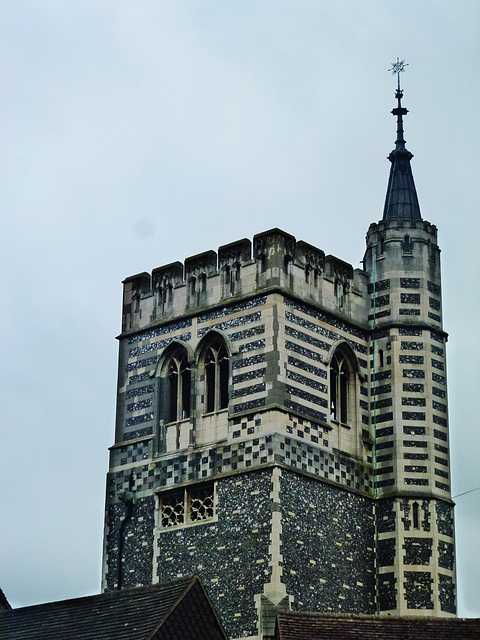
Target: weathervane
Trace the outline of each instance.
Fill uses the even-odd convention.
[[[392,75],[397,74],[398,82],[398,91],[400,91],[400,74],[401,72],[405,72],[405,67],[408,66],[408,62],[406,65],[405,60],[401,60],[401,62],[398,57],[396,63],[392,63],[391,62],[392,66],[388,71],[392,71]]]

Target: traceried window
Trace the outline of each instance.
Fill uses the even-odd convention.
[[[331,418],[345,424],[348,422],[348,391],[350,372],[348,364],[344,357],[340,354],[335,354],[332,359],[330,370],[330,408]]]
[[[168,405],[167,410],[167,422],[179,421],[190,417],[191,405],[191,371],[188,361],[187,354],[184,349],[177,349],[170,358],[167,365],[167,401]]]
[[[185,520],[185,505],[184,492],[164,494],[160,501],[160,525],[162,528],[175,526],[177,525],[184,524]]]
[[[340,347],[334,352],[330,365],[330,415],[331,419],[346,425],[352,425],[355,421],[355,398],[356,392],[355,387],[356,383],[355,379],[354,364],[348,353],[347,349]]]
[[[215,488],[213,483],[198,487],[188,487],[183,489],[163,493],[159,497],[159,527],[163,529],[184,525],[194,524],[204,521],[211,520],[215,514]]]
[[[205,411],[208,413],[223,409],[228,407],[229,358],[227,350],[221,339],[214,341],[207,349],[204,358],[206,392],[205,397]]]

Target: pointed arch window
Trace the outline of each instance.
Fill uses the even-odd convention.
[[[221,340],[217,340],[207,348],[204,356],[205,378],[206,389],[205,398],[205,411],[208,413],[223,409],[228,407],[229,358],[227,349]]]
[[[179,421],[190,417],[191,409],[191,370],[189,366],[187,355],[184,350],[180,349],[173,353],[168,362],[166,371],[167,373],[167,422]]]
[[[341,353],[337,353],[333,356],[330,368],[330,400],[331,418],[345,424],[348,422],[348,404],[350,369],[347,360],[343,357]]]
[[[353,426],[356,424],[356,367],[347,347],[341,346],[335,352],[332,357],[330,365],[330,418],[344,425]]]

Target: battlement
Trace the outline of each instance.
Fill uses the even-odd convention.
[[[205,307],[209,307],[242,297],[258,294],[262,290],[280,288],[292,293],[311,303],[320,304],[330,311],[348,319],[353,314],[358,315],[358,306],[365,306],[367,294],[367,274],[348,263],[331,255],[327,255],[321,250],[279,229],[275,228],[254,236],[253,243],[246,238],[219,247],[217,252],[211,250],[186,258],[184,262],[175,262],[154,269],[151,274],[144,272],[124,279],[122,332],[135,331],[171,318],[198,312]]]
[[[439,258],[440,252],[437,242],[437,226],[423,220],[410,220],[390,219],[371,224],[366,235],[366,243],[367,247],[364,262],[365,271],[373,272],[372,258],[373,254],[377,259],[387,254],[399,261],[397,266],[402,269],[406,266],[400,261],[402,256],[409,256],[418,259],[418,269],[423,269],[422,261],[426,258],[430,261],[435,263],[439,268]]]

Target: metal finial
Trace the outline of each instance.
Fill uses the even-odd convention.
[[[398,89],[400,92],[400,73],[405,71],[405,67],[408,66],[408,63],[405,63],[405,59],[400,61],[398,57],[396,63],[391,63],[392,67],[388,70],[392,72],[392,75],[397,74],[398,82]]]

